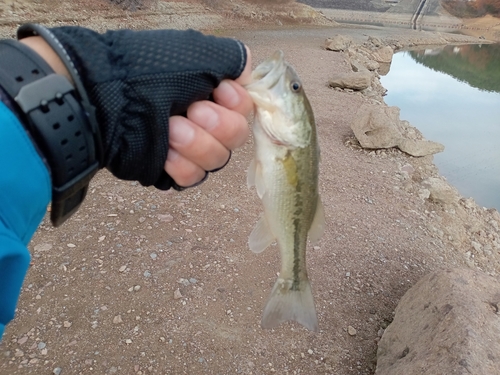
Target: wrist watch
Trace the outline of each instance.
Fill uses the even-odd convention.
[[[39,25],[27,24],[18,29],[18,38],[39,35],[51,46],[68,68],[75,85],[71,84],[66,77],[55,73],[47,63],[35,52],[25,45],[14,40],[0,40],[0,85],[16,104],[16,113],[21,114],[23,124],[29,133],[50,170],[52,186],[51,222],[58,227],[77,210],[85,198],[90,180],[102,165],[102,144],[97,122],[95,118],[95,109],[90,103],[77,72],[63,48],[49,30]]]

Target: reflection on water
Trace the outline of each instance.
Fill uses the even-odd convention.
[[[483,45],[446,46],[436,49],[429,49],[422,51],[414,51],[410,53],[414,60],[436,71],[447,74],[476,88],[487,91],[500,92],[500,44],[488,44]]]
[[[382,84],[388,91],[385,100],[388,105],[398,106],[401,110],[401,119],[407,120],[421,131],[427,139],[440,142],[445,145],[445,152],[435,155],[434,160],[442,175],[466,197],[473,197],[481,206],[500,208],[500,55],[500,46],[496,45],[496,53],[482,53],[484,46],[473,46],[446,47],[442,49],[413,52],[401,52],[394,55],[389,74],[381,79]],[[449,61],[456,59],[460,62]]]

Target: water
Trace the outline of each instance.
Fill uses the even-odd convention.
[[[477,203],[485,207],[500,209],[500,45],[448,46],[444,48],[421,51],[403,52],[395,54],[388,75],[381,78],[382,85],[388,90],[385,100],[388,105],[400,107],[401,111],[400,118],[408,121],[422,132],[427,139],[445,144],[445,152],[434,155],[434,161],[441,174],[466,197],[473,197]]]

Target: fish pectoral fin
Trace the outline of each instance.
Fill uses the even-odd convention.
[[[324,232],[325,228],[325,217],[323,205],[321,201],[320,197],[318,197],[317,205],[314,218],[309,231],[309,238],[312,243],[316,243],[322,236]]]
[[[275,239],[275,237],[272,233],[264,215],[259,220],[249,236],[248,244],[252,252],[259,253],[266,249]]]
[[[255,185],[255,179],[256,167],[256,163],[255,159],[253,159],[250,164],[248,169],[247,178],[247,184],[248,188],[249,188]]]
[[[262,168],[260,162],[253,159],[249,167],[247,175],[247,185],[250,189],[250,187],[255,186],[257,191],[258,196],[262,199],[266,189],[265,188],[264,180],[262,174]]]
[[[311,331],[318,332],[319,328],[312,292],[309,281],[305,280],[301,281],[299,290],[294,290],[287,287],[288,281],[279,278],[273,288],[270,298],[265,307],[262,318],[261,324],[262,328],[269,329],[276,327],[283,322],[291,320],[299,323]]]

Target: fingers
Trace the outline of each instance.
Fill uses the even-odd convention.
[[[212,102],[205,101],[195,103],[188,108],[187,115],[188,119],[193,122],[208,133],[224,146],[228,150],[233,150],[239,147],[245,143],[249,133],[246,117],[239,112],[227,108]]]
[[[248,47],[245,46],[247,50],[247,60],[246,65],[241,75],[235,81],[227,80],[222,81],[218,87],[213,92],[214,101],[219,104],[227,108],[238,112],[244,116],[248,116],[253,108],[253,103],[248,93],[243,86],[251,82],[251,53]]]
[[[211,171],[221,167],[226,164],[230,156],[230,150],[234,150],[245,143],[249,134],[249,130],[246,118],[254,108],[252,100],[242,85],[249,83],[251,79],[251,55],[247,46],[247,63],[240,77],[235,80],[223,80],[213,93],[214,102],[206,101],[195,102],[188,108],[187,117],[177,116],[170,117],[169,140],[169,151],[165,165],[165,170],[179,186],[186,187],[196,184],[206,177],[206,171]]]

